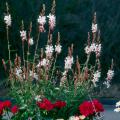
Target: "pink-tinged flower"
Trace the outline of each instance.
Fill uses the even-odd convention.
[[[101,44],[97,44],[95,49],[96,57],[99,57],[101,53]]]
[[[39,62],[40,63],[36,66],[38,67],[42,67],[40,66],[47,67],[49,65],[50,61],[48,59],[44,58]]]
[[[93,77],[92,81],[95,87],[96,87],[96,82],[98,82],[100,77],[101,77],[101,72],[100,71],[96,71],[93,75]]]
[[[107,78],[105,79],[110,80],[113,78],[114,74],[114,70],[108,70],[107,74]]]
[[[54,49],[52,45],[47,45],[45,49],[46,49],[45,52],[47,57],[50,58],[51,58],[53,53]]]
[[[46,22],[46,16],[39,16],[37,20],[39,25],[39,31],[41,32],[45,32],[45,30],[44,26]]]
[[[16,114],[19,110],[18,106],[14,105],[16,106],[14,106],[11,108],[11,112],[14,114]]]
[[[62,108],[66,106],[66,102],[62,101],[57,101],[54,103],[54,107],[61,109]]]
[[[67,56],[65,59],[65,68],[66,70],[71,69],[73,62],[73,57],[71,56]]]
[[[90,54],[91,52],[90,46],[86,46],[85,48],[85,52],[86,54]]]
[[[4,19],[5,23],[7,26],[11,26],[11,21],[12,23],[11,19],[11,15],[9,14],[7,15],[5,15]]]
[[[90,48],[91,52],[95,52],[96,48],[96,44],[94,43],[93,42],[90,46]]]
[[[96,33],[97,31],[97,24],[93,23],[92,24],[92,33]]]
[[[7,100],[3,102],[4,108],[10,108],[12,104],[11,101]]]
[[[39,16],[37,21],[39,21],[37,22],[41,25],[45,25],[46,21],[46,16]]]
[[[28,44],[32,46],[34,43],[33,38],[31,38],[28,40]]]
[[[59,54],[60,52],[61,54],[62,47],[59,43],[58,45],[55,45],[55,52]]]
[[[53,30],[56,24],[56,19],[55,15],[51,14],[50,13],[47,17],[49,18],[49,26],[51,30]]]
[[[20,31],[20,36],[22,39],[22,41],[27,40],[26,32],[27,31],[24,30]]]

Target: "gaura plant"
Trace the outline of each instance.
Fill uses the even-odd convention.
[[[50,120],[61,119],[68,120],[66,119],[73,120],[93,120],[93,118],[101,119],[100,112],[104,111],[102,104],[97,100],[92,100],[91,93],[93,87],[97,87],[97,83],[98,83],[101,76],[101,70],[100,59],[102,46],[100,40],[100,30],[98,29],[98,25],[96,19],[96,12],[94,15],[92,23],[91,32],[88,32],[88,37],[87,44],[85,48],[85,52],[87,56],[87,58],[84,64],[80,64],[78,56],[77,55],[75,59],[73,56],[74,52],[73,48],[75,48],[73,44],[68,47],[68,53],[64,61],[64,70],[58,69],[60,68],[55,66],[58,59],[59,54],[61,54],[62,50],[62,46],[60,42],[60,32],[58,32],[56,43],[57,44],[53,45],[53,40],[54,32],[53,32],[56,26],[56,22],[55,7],[56,5],[54,0],[53,1],[52,7],[49,15],[46,15],[45,9],[45,5],[43,5],[42,9],[38,17],[37,22],[37,40],[32,34],[32,22],[30,22],[29,30],[26,32],[24,25],[24,21],[22,21],[20,31],[20,35],[22,46],[22,57],[17,54],[13,62],[11,59],[11,44],[9,40],[9,31],[12,26],[12,20],[11,15],[9,12],[9,8],[6,2],[6,14],[4,19],[6,26],[8,46],[8,54],[9,52],[8,61],[10,62],[5,62],[4,58],[2,60],[5,71],[8,73],[9,77],[10,90],[9,94],[11,98],[15,99],[15,104],[16,104],[13,108],[7,109],[7,112],[10,111],[14,114],[8,118],[14,120]],[[108,71],[106,79],[104,83],[108,87],[110,86],[110,82],[114,75],[113,64],[113,60],[111,67]],[[39,48],[40,34],[41,36],[44,32],[48,33],[48,37],[46,46],[42,48]],[[93,53],[96,56],[95,65],[89,65],[89,60]],[[33,45],[35,45],[34,51],[34,55],[30,54],[30,50]],[[3,119],[4,113],[4,106],[1,110],[1,119]],[[27,42],[27,49],[26,51],[25,46]],[[48,27],[48,31],[46,31],[46,27]],[[31,55],[33,59],[31,61]]]

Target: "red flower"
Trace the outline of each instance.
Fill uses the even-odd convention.
[[[62,101],[57,101],[54,103],[54,107],[59,108],[65,107],[66,106],[66,102]]]
[[[49,111],[53,109],[54,107],[54,106],[49,100],[45,98],[45,100],[44,98],[42,102],[37,102],[38,107],[41,109],[43,109]]]
[[[94,103],[95,109],[96,111],[94,112],[103,112],[104,110],[103,106],[99,101],[95,99],[94,101],[93,99],[93,105]]]
[[[103,105],[97,100],[93,100],[92,102],[90,101],[86,101],[82,103],[79,107],[79,110],[81,114],[87,117],[88,116],[95,114],[95,112],[103,112],[104,110]]]
[[[11,112],[14,114],[16,114],[19,110],[18,106],[14,105],[16,106],[14,106],[11,108]]]
[[[79,107],[80,113],[85,116],[88,117],[86,116],[93,115],[94,114],[93,107],[91,103],[92,102],[86,101],[82,103]]]
[[[3,102],[0,101],[0,115],[2,115],[4,107]]]
[[[10,108],[11,106],[11,101],[7,100],[3,102],[4,107],[6,108]]]

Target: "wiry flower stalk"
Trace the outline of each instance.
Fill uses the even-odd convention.
[[[32,29],[32,21],[30,24],[28,36],[28,45],[27,58],[27,76],[29,73],[29,68],[28,65],[29,67],[28,63],[29,65],[29,61],[30,49],[29,51],[30,47],[30,42]]]
[[[24,23],[22,19],[21,31],[20,32],[21,36],[20,34],[22,41],[22,46],[23,58],[23,63],[25,69],[25,55],[24,46],[24,42],[26,39],[26,31],[24,31]]]
[[[93,39],[93,43],[94,42],[96,38],[96,34],[98,29],[98,27],[96,19],[96,11],[94,14],[92,26]]]
[[[45,18],[43,18],[45,14],[45,5],[43,3],[43,8],[41,12],[39,18],[40,16],[40,20],[38,17],[38,22],[39,26],[38,35],[36,43],[34,55],[33,60],[33,70],[34,72],[35,62],[35,61],[37,53],[38,46],[40,37],[40,33],[43,32],[44,32],[44,27],[41,31],[41,25],[43,28],[46,21]]]
[[[56,22],[55,9],[56,5],[55,0],[53,0],[52,8],[51,9],[51,13],[47,16],[49,19],[49,32],[53,31],[54,28],[56,24]]]
[[[55,60],[53,66],[51,77],[51,81],[52,80],[55,68],[55,65],[57,60],[58,54],[56,50]],[[58,31],[57,43],[55,44],[60,44],[60,33]]]
[[[11,65],[11,50],[10,50],[10,42],[9,42],[9,26],[11,25],[11,17],[7,19],[7,20],[4,18],[5,21],[6,23],[6,33],[7,35],[6,35],[7,38],[6,38],[8,43],[8,54],[10,54],[8,56],[9,57],[8,59],[9,59],[9,65],[10,65],[10,72],[12,67]],[[9,15],[9,7],[8,7],[8,3],[6,2],[6,11],[7,11],[7,15]],[[6,21],[7,21],[7,22]]]

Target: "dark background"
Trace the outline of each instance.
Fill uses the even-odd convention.
[[[54,39],[56,35],[59,30],[61,34],[61,41],[62,45],[64,45],[63,51],[64,51],[59,58],[63,59],[58,63],[63,65],[63,60],[67,53],[67,48],[72,42],[74,45],[74,56],[79,55],[80,61],[82,64],[87,56],[84,53],[84,49],[86,42],[87,38],[87,34],[91,29],[92,18],[93,16],[94,11],[96,11],[97,15],[97,20],[99,27],[101,31],[102,53],[101,59],[102,71],[102,76],[106,77],[106,73],[109,68],[111,61],[112,57],[114,59],[115,67],[114,66],[115,72],[115,76],[113,80],[112,79],[113,84],[114,86],[114,84],[119,86],[120,80],[120,11],[120,0],[56,0],[56,6],[57,4],[56,11],[57,21],[57,25],[56,29],[54,33]],[[21,47],[21,42],[19,32],[20,30],[21,20],[24,20],[25,24],[25,29],[28,29],[28,26],[31,20],[33,23],[33,35],[35,39],[36,37],[36,20],[39,14],[40,10],[41,7],[43,3],[46,5],[46,13],[48,16],[51,6],[52,0],[8,0],[8,1],[10,8],[10,12],[12,16],[12,26],[10,30],[10,37],[11,49],[16,50],[18,50],[16,52],[12,52],[12,58],[14,58],[16,53],[17,53],[22,56],[22,52],[20,51]],[[7,59],[7,50],[6,31],[4,22],[5,4],[6,0],[0,0],[0,80],[3,81],[6,77],[1,64],[1,60],[2,58]],[[41,38],[39,46],[40,47],[46,44],[47,40],[46,33],[41,34]],[[34,50],[34,45],[33,48]]]

